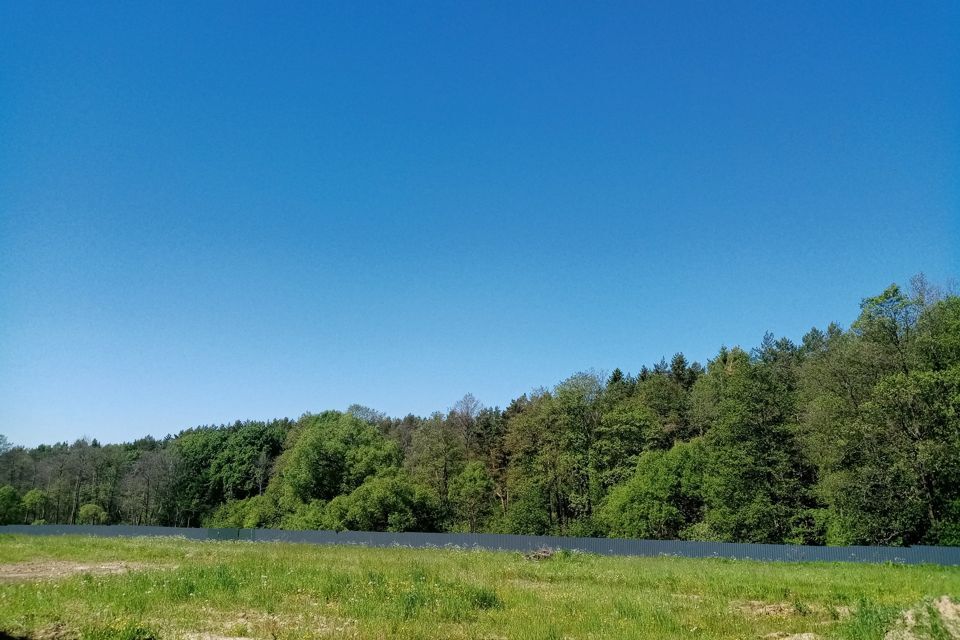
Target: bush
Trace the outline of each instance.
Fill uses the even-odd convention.
[[[240,500],[230,501],[220,506],[204,524],[209,527],[246,528],[258,528],[271,527],[277,524],[278,516],[276,503],[271,496],[263,495]]]
[[[77,520],[81,524],[101,525],[106,523],[108,518],[107,514],[102,507],[97,504],[91,503],[80,506]]]
[[[35,520],[42,519],[49,501],[47,495],[40,489],[35,488],[28,491],[22,498],[21,502],[26,519]]]
[[[11,485],[6,485],[0,488],[0,524],[18,524],[22,522],[22,511],[21,502],[16,490]]]
[[[598,520],[606,526],[610,534],[619,537],[653,539],[674,539],[699,516],[702,509],[695,455],[698,442],[677,444],[670,451],[652,451],[642,454],[634,474],[629,480],[613,488],[598,514]]]
[[[514,488],[513,497],[508,507],[506,515],[502,520],[500,529],[505,533],[525,535],[544,535],[552,532],[552,526],[550,516],[546,506],[548,502],[542,488],[534,482],[528,482]]]
[[[927,536],[926,544],[949,546],[960,546],[960,500],[954,500],[949,504],[945,510],[944,516],[932,527]]]
[[[282,518],[279,525],[281,529],[294,530],[313,530],[335,528],[330,526],[327,521],[327,503],[321,500],[313,500],[309,503],[296,505],[292,513],[286,513]]]
[[[686,540],[706,542],[720,542],[724,541],[723,537],[718,533],[712,529],[706,521],[701,521],[691,525],[680,532],[680,538]]]
[[[395,471],[368,479],[349,495],[336,497],[327,505],[325,523],[330,529],[364,531],[429,531],[435,528],[439,507],[427,491],[412,482],[404,472]]]

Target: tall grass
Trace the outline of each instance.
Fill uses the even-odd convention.
[[[19,637],[79,637],[109,640],[138,640],[213,635],[249,638],[509,638],[537,640],[552,638],[757,638],[776,633],[815,633],[819,638],[879,639],[905,610],[944,595],[960,598],[960,570],[952,567],[837,564],[796,564],[666,558],[613,558],[563,553],[546,560],[532,561],[511,553],[445,550],[377,549],[265,543],[201,542],[172,539],[102,539],[78,537],[1,536],[0,565],[26,563],[39,569],[61,561],[84,562],[94,569],[54,579],[0,582],[0,630]],[[132,570],[120,575],[97,575],[96,563],[131,562]]]

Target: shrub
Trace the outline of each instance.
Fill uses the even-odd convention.
[[[438,510],[436,502],[423,488],[413,483],[405,473],[397,471],[383,474],[369,479],[347,496],[339,496],[330,502],[326,510],[326,523],[329,528],[363,531],[428,531],[435,527]]]
[[[78,522],[81,524],[89,524],[98,525],[105,524],[108,518],[107,514],[102,507],[94,503],[89,503],[81,506],[78,515]]]
[[[6,485],[0,488],[0,524],[16,524],[21,522],[22,512],[21,501],[14,487]]]

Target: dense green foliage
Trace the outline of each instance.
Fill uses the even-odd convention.
[[[100,446],[96,441],[0,451],[0,519],[4,522],[123,522],[147,524],[343,529],[484,531],[823,544],[960,544],[960,297],[942,294],[917,277],[909,294],[895,285],[862,302],[860,315],[847,331],[834,324],[808,332],[799,343],[768,334],[756,349],[724,348],[703,367],[678,354],[632,376],[617,369],[609,376],[579,373],[548,390],[541,389],[513,400],[505,410],[483,407],[469,394],[445,414],[394,419],[363,407],[298,418],[191,429],[159,442],[149,437],[129,444]]]

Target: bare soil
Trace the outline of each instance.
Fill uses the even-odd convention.
[[[160,567],[143,563],[118,561],[94,563],[85,563],[66,561],[48,560],[50,561],[32,561],[0,565],[0,582],[12,582],[60,579],[80,574],[103,575],[112,575],[147,569],[155,569]]]
[[[796,615],[797,611],[793,604],[787,603],[768,603],[760,601],[747,601],[734,603],[734,608],[743,614],[754,617],[771,616],[787,616]]]
[[[932,637],[931,630],[936,627],[942,628],[951,638],[960,640],[960,605],[947,596],[942,596],[931,603],[926,601],[904,612],[893,629],[885,634],[885,640],[926,640]]]

